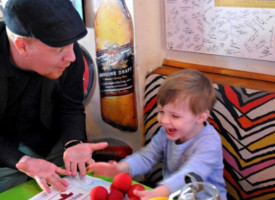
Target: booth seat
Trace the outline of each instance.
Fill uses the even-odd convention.
[[[152,136],[159,130],[160,126],[157,121],[157,102],[156,95],[159,87],[168,75],[184,68],[193,68],[202,72],[211,79],[216,90],[217,97],[217,101],[211,114],[208,121],[213,125],[220,135],[222,140],[224,161],[224,176],[228,193],[228,199],[243,200],[241,199],[260,200],[275,199],[275,76],[232,70],[218,67],[214,67],[174,61],[168,60],[164,60],[163,65],[151,72],[147,74],[144,98],[144,130],[145,144],[149,143]],[[156,182],[162,179],[161,170],[161,162],[146,176],[146,183],[153,187]]]

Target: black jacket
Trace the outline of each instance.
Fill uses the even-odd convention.
[[[42,77],[40,105],[39,116],[41,124],[41,130],[46,130],[31,135],[27,138],[23,138],[25,144],[26,144],[37,153],[45,157],[50,151],[54,144],[61,138],[64,143],[73,139],[85,141],[86,139],[85,118],[83,100],[83,78],[84,66],[81,49],[77,43],[75,43],[74,48],[76,59],[64,72],[62,76],[56,80],[52,80]],[[8,78],[5,72],[5,67],[11,64],[9,60],[9,44],[4,23],[0,21],[0,123],[5,117],[5,110],[7,105],[8,93]],[[6,167],[15,168],[15,165],[24,154],[18,150],[18,146],[22,139],[16,134],[4,133],[0,126],[0,167]]]

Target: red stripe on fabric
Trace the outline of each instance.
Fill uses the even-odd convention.
[[[225,85],[224,87],[225,93],[227,97],[234,106],[238,108],[238,109],[244,113],[246,113],[252,109],[259,106],[263,104],[271,99],[275,98],[275,93],[270,94],[266,96],[262,97],[259,98],[242,106],[240,104],[238,97],[232,88],[231,86]]]
[[[144,114],[148,112],[148,111],[152,109],[157,102],[157,97],[155,97],[151,99],[144,108]]]

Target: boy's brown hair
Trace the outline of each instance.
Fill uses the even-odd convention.
[[[186,101],[184,100],[189,100],[190,109],[193,113],[193,114],[197,115],[207,110],[208,110],[210,113],[216,101],[216,95],[215,90],[210,79],[204,75],[200,71],[193,69],[184,69],[170,75],[161,86],[159,90],[157,95],[158,103],[163,106],[169,103],[175,103],[180,104]]]

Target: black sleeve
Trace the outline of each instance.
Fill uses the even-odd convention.
[[[26,154],[24,154],[18,150],[18,145],[15,144],[15,141],[11,140],[13,139],[9,139],[6,137],[2,137],[4,136],[0,135],[0,167],[7,167],[11,168],[16,169],[15,165],[20,159],[20,158],[24,156]]]
[[[83,89],[83,75],[85,67],[84,68],[83,56],[80,48],[77,42],[74,46],[74,50],[76,58],[76,61],[71,64],[66,70],[61,85],[61,89],[58,94],[54,108],[54,123],[57,128],[56,130],[60,133],[64,144],[68,141],[73,140],[77,140],[86,141],[86,133],[85,116],[83,100],[84,96]]]
[[[24,154],[18,150],[18,145],[19,143],[18,138],[10,134],[5,132],[5,130],[3,130],[3,127],[0,127],[0,167],[7,167],[15,169],[15,165],[18,161],[20,158],[24,156]],[[5,26],[3,21],[0,21],[0,38],[1,42],[0,55],[0,60],[1,60],[0,64],[4,69],[4,64],[7,60],[8,59],[6,55],[7,55],[8,48],[6,48],[8,44],[8,40],[5,31]],[[0,83],[0,95],[8,95],[3,90]],[[0,76],[1,80],[0,82],[4,81],[5,77]],[[0,125],[2,121],[1,115],[0,118]],[[0,106],[2,106],[3,101],[2,103],[0,100]]]

